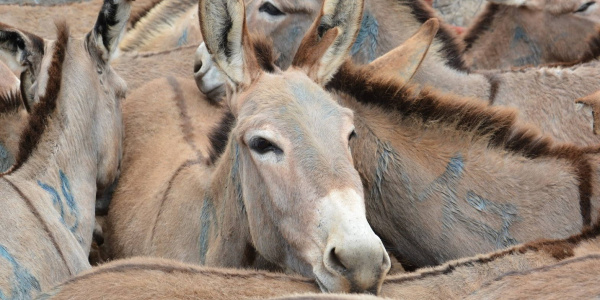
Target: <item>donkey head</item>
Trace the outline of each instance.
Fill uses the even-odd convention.
[[[128,0],[105,0],[93,30],[82,39],[70,38],[66,25],[58,25],[58,41],[45,40],[37,36],[0,23],[0,54],[4,62],[16,72],[20,72],[21,81],[20,85],[21,95],[28,111],[33,111],[41,98],[50,93],[59,93],[58,101],[69,107],[77,109],[81,118],[91,118],[91,122],[86,123],[92,128],[77,128],[93,134],[82,134],[83,143],[97,150],[97,183],[100,188],[110,185],[118,175],[122,149],[122,127],[120,103],[126,92],[126,84],[112,69],[109,64],[110,58],[114,53],[129,16],[130,4]],[[57,51],[63,51],[64,61],[60,72],[53,74],[56,56]]]
[[[238,121],[229,137],[239,154],[242,191],[253,245],[263,257],[281,266],[315,278],[323,291],[340,292],[378,292],[391,263],[379,238],[375,235],[367,222],[361,179],[354,168],[348,142],[354,136],[352,111],[338,105],[323,88],[345,59],[359,28],[363,5],[362,1],[338,0],[325,1],[320,17],[311,27],[301,44],[292,66],[284,72],[273,64],[272,48],[264,42],[248,35],[244,19],[244,5],[242,0],[202,0],[200,4],[200,24],[207,48],[227,79],[227,104]]]

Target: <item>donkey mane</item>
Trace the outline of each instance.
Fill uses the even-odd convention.
[[[20,138],[18,154],[14,166],[8,171],[0,176],[9,174],[20,168],[29,158],[38,145],[42,135],[43,135],[48,124],[48,120],[56,109],[58,97],[61,89],[62,74],[63,64],[66,54],[69,36],[69,27],[64,21],[56,23],[57,37],[51,62],[48,72],[48,80],[44,94],[36,105],[32,109],[28,123]]]
[[[454,69],[462,71],[468,71],[469,69],[466,65],[462,57],[461,44],[445,23],[441,22],[436,37],[440,39],[443,43],[442,51],[444,54],[447,60],[446,64]],[[401,2],[405,2],[411,9],[412,14],[420,23],[424,23],[429,19],[437,17],[431,7],[425,5],[422,0],[397,0]]]
[[[377,106],[398,114],[401,120],[412,118],[428,124],[437,124],[441,126],[449,126],[463,132],[469,132],[488,142],[488,147],[502,149],[532,159],[544,157],[553,157],[557,159],[564,159],[571,162],[578,177],[581,213],[584,225],[591,225],[591,221],[592,167],[585,155],[595,151],[582,149],[570,144],[561,144],[555,145],[551,139],[543,135],[534,127],[516,125],[516,111],[508,109],[488,106],[474,101],[469,101],[453,95],[441,95],[430,89],[425,89],[418,94],[412,85],[404,85],[393,77],[383,77],[377,75],[377,71],[368,66],[356,66],[347,60],[327,87],[349,95],[361,104]]]
[[[517,246],[481,257],[460,260],[455,262],[451,262],[432,269],[421,272],[412,276],[402,276],[399,278],[386,279],[386,282],[400,283],[413,281],[442,274],[450,274],[460,267],[488,263],[506,256],[516,254],[524,254],[530,251],[537,252],[546,252],[559,261],[575,256],[574,248],[583,242],[600,236],[600,221],[593,226],[583,230],[580,234],[574,235],[566,239],[558,240],[541,240]]]
[[[24,102],[22,98],[20,90],[13,90],[9,91],[0,94],[0,114],[11,113],[16,113],[23,104]]]
[[[227,111],[222,118],[218,124],[218,125],[213,128],[209,135],[210,151],[209,158],[209,162],[211,165],[215,163],[224,152],[226,148],[229,135],[235,123],[235,118],[233,114],[229,111]]]
[[[160,0],[156,0],[156,1],[147,6],[145,10],[134,16],[130,22],[131,26],[131,31],[139,32],[139,34],[136,38],[125,50],[130,50],[143,43],[146,38],[151,37],[160,30],[156,28],[163,24],[172,25],[173,20],[177,19],[180,15],[188,11],[189,8],[198,3],[198,0],[185,0],[184,3],[174,1]]]
[[[483,13],[479,14],[479,16],[473,21],[473,25],[469,27],[468,31],[464,35],[465,51],[469,50],[473,45],[481,36],[485,32],[489,30],[494,20],[496,14],[500,11],[501,5],[494,3],[488,3]]]

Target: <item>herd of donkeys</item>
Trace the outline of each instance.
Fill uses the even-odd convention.
[[[0,299],[391,299],[579,299],[600,297],[600,185],[600,54],[600,2],[586,0],[489,0],[480,16],[463,32],[439,19],[426,0],[95,0],[56,6],[0,6]]]

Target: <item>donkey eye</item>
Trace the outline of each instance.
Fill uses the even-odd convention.
[[[349,141],[353,139],[354,137],[355,139],[357,135],[355,130],[353,130],[350,134],[348,138]]]
[[[274,16],[278,16],[283,15],[285,14],[271,3],[270,2],[266,2],[262,4],[259,9],[259,12],[265,12],[270,15]]]
[[[596,3],[596,1],[589,1],[579,7],[575,12],[576,13],[585,12],[588,8]]]
[[[278,146],[271,142],[265,139],[260,137],[255,137],[257,138],[254,138],[250,141],[249,146],[252,150],[262,155],[268,153],[268,152],[272,152],[276,154],[282,154],[283,152]]]

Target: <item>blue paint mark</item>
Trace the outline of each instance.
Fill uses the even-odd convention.
[[[417,201],[422,202],[432,197],[434,193],[441,193],[444,202],[443,213],[443,225],[444,229],[443,236],[449,239],[452,232],[452,226],[458,222],[462,224],[470,231],[475,233],[494,243],[498,249],[507,247],[518,243],[519,242],[510,235],[509,229],[513,222],[518,219],[518,209],[512,204],[498,204],[493,202],[478,195],[472,191],[468,191],[465,200],[470,206],[482,213],[491,213],[500,217],[503,223],[500,229],[497,230],[486,224],[478,220],[473,219],[459,209],[458,202],[457,188],[464,174],[465,166],[463,156],[459,153],[450,159],[445,171],[442,175],[437,178],[418,196]]]
[[[180,46],[186,45],[188,42],[188,28],[185,28],[183,32],[181,37],[178,40],[177,44],[178,48]]]
[[[377,39],[379,31],[379,25],[375,17],[370,14],[369,12],[365,12],[362,20],[361,27],[351,51],[352,56],[356,55],[362,48],[365,43],[368,43],[366,47],[368,62],[375,60],[376,56],[377,43]]]
[[[40,285],[37,279],[25,268],[20,265],[8,251],[4,246],[0,245],[0,257],[4,258],[12,267],[13,271],[14,280],[11,281],[11,293],[10,297],[0,290],[0,299],[5,300],[11,300],[32,299],[31,292],[35,290],[35,291],[40,292],[41,290]]]
[[[517,66],[534,65],[539,65],[542,52],[539,46],[532,40],[529,37],[525,31],[521,26],[517,26],[512,40],[510,46],[511,49],[515,49],[519,44],[523,43],[528,47],[531,53],[527,56],[521,57],[515,59],[513,64]]]
[[[4,147],[2,143],[0,143],[0,173],[7,171],[14,163],[15,162],[13,157],[9,151]]]
[[[59,210],[62,222],[66,225],[65,221],[64,220],[64,208],[61,200],[59,195],[55,189],[50,186],[43,183],[38,180],[37,182],[39,186],[50,194],[52,199],[53,204],[56,209],[58,205],[58,210]]]
[[[211,225],[214,221],[216,217],[215,207],[214,206],[212,200],[209,196],[206,196],[203,201],[203,204],[201,212],[201,228],[199,244],[200,244],[200,263],[204,266],[206,259],[206,255],[208,250],[209,244],[209,236]]]
[[[52,199],[53,205],[60,213],[61,222],[72,232],[80,243],[83,243],[83,238],[77,234],[77,231],[79,223],[79,211],[78,206],[74,199],[69,180],[62,170],[58,172],[61,182],[61,191],[63,196],[62,199],[56,189],[49,185],[45,184],[38,180],[37,182],[40,187],[50,194]],[[71,222],[67,222],[64,206],[65,202],[69,210],[70,219],[75,219]],[[72,225],[68,225],[68,223],[72,223]]]

